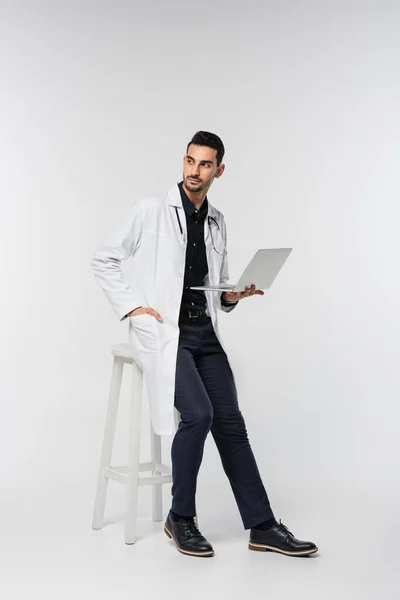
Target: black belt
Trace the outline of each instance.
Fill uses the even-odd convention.
[[[180,318],[183,319],[190,319],[190,320],[198,318],[206,315],[208,316],[205,310],[201,309],[185,309],[180,311]]]

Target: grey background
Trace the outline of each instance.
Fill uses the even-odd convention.
[[[128,597],[139,590],[142,597],[189,595],[193,598],[271,594],[284,598],[397,598],[400,590],[393,573],[399,566],[396,541],[398,532],[399,304],[398,249],[399,199],[400,4],[394,1],[310,1],[96,2],[0,2],[0,107],[1,379],[1,583],[11,597],[51,598],[55,593]],[[178,554],[151,516],[150,488],[141,488],[139,541],[134,547],[123,544],[124,489],[110,483],[106,528],[100,532],[91,531],[91,518],[111,368],[108,344],[127,341],[127,323],[119,323],[89,270],[89,259],[95,247],[126,213],[131,201],[149,192],[165,190],[181,178],[183,157],[188,140],[200,128],[218,133],[226,144],[225,173],[211,188],[209,200],[226,215],[231,279],[235,280],[257,247],[293,246],[294,251],[271,289],[264,296],[245,299],[232,314],[219,316],[251,443],[275,513],[299,537],[317,542],[320,555],[304,560],[247,551],[247,537],[211,436],[207,440],[197,488],[200,529],[215,546],[216,557],[210,561],[197,561]],[[125,461],[129,386],[125,380],[114,462]],[[147,406],[143,416],[143,459],[148,455]],[[168,462],[171,438],[162,439]],[[170,505],[169,488],[165,486],[165,513]]]

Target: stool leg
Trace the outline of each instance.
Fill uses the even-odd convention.
[[[161,437],[155,433],[151,421],[150,423],[151,456],[151,459],[153,466],[152,475],[162,475],[162,472],[155,469],[154,467],[155,463],[161,463],[162,452],[161,445]],[[162,512],[162,483],[159,483],[152,486],[152,503],[153,521],[157,522],[162,521],[163,517]]]
[[[141,420],[141,413],[143,382],[143,373],[137,364],[133,361],[132,369],[131,408],[129,435],[129,447],[126,502],[127,502],[125,529],[125,544],[134,544],[136,540],[136,529],[137,513],[139,478],[140,452]]]
[[[104,469],[109,467],[111,463],[112,452],[117,418],[120,393],[123,369],[123,362],[114,356],[108,405],[101,455],[93,517],[92,524],[92,528],[96,530],[102,528],[103,524],[107,489],[108,485],[108,478],[104,476]]]

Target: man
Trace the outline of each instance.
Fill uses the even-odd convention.
[[[223,215],[208,200],[207,193],[214,179],[221,177],[226,166],[222,163],[224,148],[221,138],[209,132],[198,131],[188,144],[183,163],[183,179],[169,190],[166,196],[150,196],[135,203],[126,219],[93,255],[91,265],[94,273],[118,317],[129,320],[129,342],[134,357],[144,372],[154,430],[159,435],[174,433],[173,410],[177,408],[181,418],[171,446],[172,472],[172,505],[165,523],[164,532],[173,539],[179,551],[192,556],[214,556],[213,547],[200,532],[194,518],[196,514],[195,498],[197,479],[207,435],[211,431],[236,500],[245,529],[250,529],[249,549],[263,551],[270,550],[293,556],[303,556],[315,553],[318,549],[314,543],[296,539],[286,526],[275,520],[248,438],[244,420],[239,408],[234,378],[218,328],[217,311],[231,312],[241,300],[264,293],[253,285],[242,292],[224,292],[193,290],[195,286],[220,284],[229,280],[226,227]],[[127,285],[120,268],[120,261],[130,257],[133,261],[133,286]]]

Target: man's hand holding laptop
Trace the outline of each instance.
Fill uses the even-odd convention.
[[[252,286],[248,287],[242,292],[224,292],[224,296],[227,302],[235,302],[240,300],[246,297],[256,295],[254,294],[261,295],[265,295],[263,290],[256,289],[256,287],[253,283]]]

